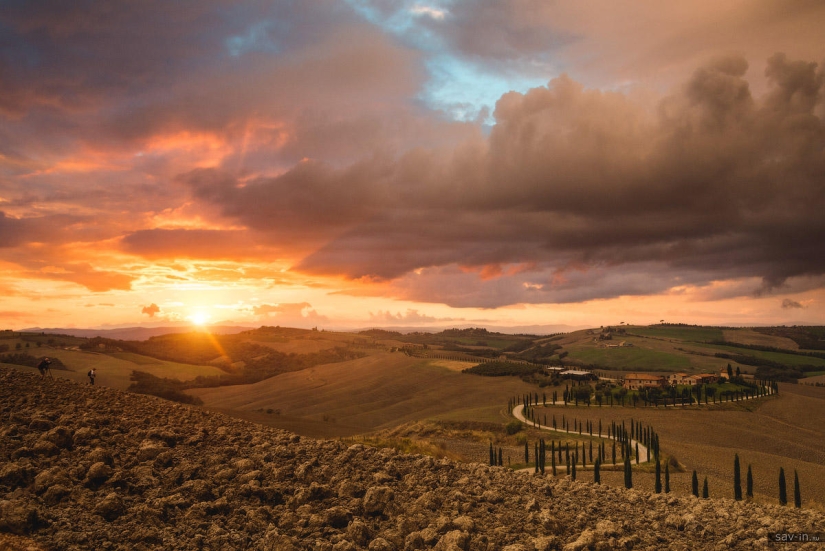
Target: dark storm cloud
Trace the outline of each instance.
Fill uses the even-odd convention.
[[[232,178],[209,171],[190,174],[186,180],[198,198],[221,205],[223,214],[273,236],[311,236],[324,243],[295,267],[309,273],[392,279],[422,268],[455,266],[458,276],[432,275],[433,288],[448,280],[466,280],[466,268],[534,264],[535,278],[501,276],[501,282],[480,282],[478,294],[490,306],[520,302],[570,301],[652,292],[680,284],[700,284],[721,278],[762,277],[762,292],[780,288],[789,277],[825,274],[825,257],[821,254],[825,225],[819,208],[825,203],[825,127],[819,114],[823,100],[823,71],[814,63],[791,61],[779,53],[770,59],[766,73],[774,86],[765,98],[754,98],[744,77],[748,64],[742,57],[719,58],[696,70],[679,92],[663,100],[653,114],[616,93],[588,90],[565,76],[555,80],[547,87],[503,96],[495,109],[496,124],[486,143],[471,142],[450,151],[414,149],[396,159],[374,158],[340,169],[317,163],[299,166],[278,178],[239,185]],[[458,296],[466,281],[456,285],[450,304],[471,305]]]
[[[167,229],[143,230],[129,234],[122,239],[122,251],[150,258],[188,258],[213,259],[254,257],[258,254],[248,232],[237,230]]]
[[[592,13],[538,0],[451,3],[442,16],[411,2],[377,2],[381,18],[418,11],[410,27],[436,38],[429,51],[359,18],[345,1],[241,3],[222,1],[151,2],[5,2],[0,12],[0,242],[6,260],[32,276],[79,283],[93,290],[128,289],[132,278],[102,251],[114,249],[148,258],[295,259],[296,272],[388,282],[380,292],[411,299],[490,307],[521,302],[566,302],[654,292],[730,278],[761,279],[751,293],[789,292],[796,279],[825,275],[825,224],[820,211],[825,199],[824,69],[800,53],[821,52],[821,2],[747,2],[719,17],[716,2],[623,5],[602,1]],[[566,75],[525,93],[507,93],[496,103],[494,127],[487,136],[475,125],[446,121],[417,100],[427,81],[428,55],[444,55],[498,71],[530,74],[587,59],[577,70],[591,76],[602,71],[611,90],[623,89],[613,77],[680,70],[712,51],[765,51],[758,63],[778,50],[770,35],[796,47],[792,54],[770,56],[763,78],[772,85],[766,94],[753,92],[754,72],[742,56],[723,57],[701,65],[675,93],[646,105],[622,93],[591,90]]]
[[[789,299],[783,299],[783,300],[781,305],[783,309],[801,309],[805,307],[799,302]]]

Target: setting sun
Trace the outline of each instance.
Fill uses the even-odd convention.
[[[207,313],[203,312],[196,312],[192,314],[187,318],[195,325],[200,326],[204,325],[209,321],[210,317]]]

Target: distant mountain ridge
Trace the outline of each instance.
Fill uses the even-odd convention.
[[[89,338],[102,337],[117,340],[145,340],[156,336],[179,333],[187,333],[199,329],[192,326],[169,326],[165,327],[131,327],[112,329],[88,329],[66,328],[36,328],[24,329],[19,332],[28,332],[52,334],[58,334]],[[235,334],[255,328],[251,326],[208,326],[203,329],[215,334]]]

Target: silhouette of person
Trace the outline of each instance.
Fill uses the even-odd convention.
[[[40,373],[42,380],[48,372],[50,376],[50,367],[51,360],[46,356],[38,365],[37,367]]]

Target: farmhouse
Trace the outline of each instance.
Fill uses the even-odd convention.
[[[669,385],[687,384],[693,384],[692,380],[688,374],[680,372],[681,373],[676,373],[669,375],[668,380]]]
[[[738,376],[742,378],[743,379],[748,379],[752,380],[755,378],[753,374],[749,373],[745,373],[740,371],[739,375],[734,374],[734,376]],[[726,369],[722,369],[720,372],[719,376],[727,379],[728,378],[728,374]]]
[[[623,388],[631,390],[637,390],[641,388],[656,388],[663,387],[667,382],[665,378],[660,376],[647,374],[635,374],[631,373],[624,376]]]
[[[704,373],[702,374],[693,375],[689,378],[693,380],[693,383],[687,383],[690,384],[709,384],[717,382],[719,377],[714,374]]]

